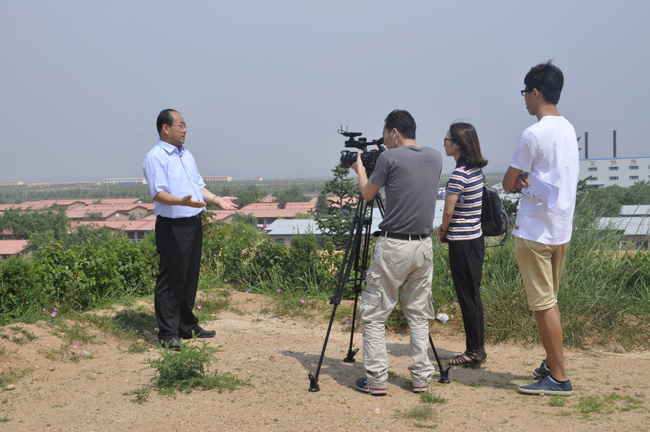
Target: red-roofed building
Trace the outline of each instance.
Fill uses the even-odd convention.
[[[217,221],[221,220],[226,222],[230,222],[232,215],[238,211],[239,210],[207,210],[208,216],[209,219],[213,221]]]
[[[96,213],[101,213],[104,221],[129,221],[129,214],[122,210],[97,210],[91,212]],[[67,210],[66,213],[68,217],[71,221],[81,221],[83,218],[89,211],[84,208],[81,209]]]
[[[206,184],[214,182],[231,182],[232,180],[232,176],[224,175],[226,176],[204,176],[202,177],[204,181]]]
[[[71,222],[71,232],[76,227],[80,225],[87,225],[99,227],[106,227],[115,231],[124,231],[129,239],[138,244],[143,239],[146,234],[155,230],[155,218],[154,220],[124,221],[79,221]]]
[[[308,214],[310,210],[314,210],[316,205],[316,201],[315,199],[308,202],[297,202],[287,203],[284,209],[278,209],[278,203],[268,202],[251,203],[237,211],[246,215],[252,215],[257,218],[257,223],[260,225],[268,225],[279,218],[286,219],[294,219],[298,213],[304,214]],[[232,215],[224,218],[225,222],[230,222]]]
[[[79,199],[77,200],[69,199],[67,200],[48,200],[32,201],[28,201],[18,204],[12,205],[15,207],[20,207],[23,209],[32,208],[37,209],[46,208],[61,207],[67,210],[70,210],[76,208],[83,207],[92,202],[92,200]]]
[[[145,202],[142,199],[138,198],[104,198],[100,200],[102,205],[103,204],[141,204]]]
[[[139,220],[145,217],[149,211],[154,211],[155,207],[155,203],[129,204],[119,204],[115,205],[111,203],[106,204],[92,204],[87,206],[82,209],[76,209],[79,210],[84,210],[88,212],[122,211],[130,216],[134,215]]]
[[[20,255],[23,251],[25,247],[27,247],[29,240],[0,240],[0,258],[9,256],[10,255]]]

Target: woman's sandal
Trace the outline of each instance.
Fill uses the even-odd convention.
[[[456,366],[474,364],[479,364],[483,362],[487,356],[487,355],[483,347],[473,352],[466,351],[462,354],[456,356],[452,358],[448,361],[448,365],[452,366]]]

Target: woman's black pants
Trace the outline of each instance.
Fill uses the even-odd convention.
[[[452,277],[459,304],[461,309],[466,337],[466,349],[471,352],[484,347],[484,319],[483,304],[481,299],[480,290],[485,249],[483,236],[477,239],[458,241],[449,241],[449,260]]]

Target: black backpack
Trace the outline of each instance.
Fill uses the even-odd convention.
[[[508,238],[510,227],[510,222],[502,202],[496,190],[488,185],[483,174],[484,187],[483,191],[481,220],[483,236],[491,237],[505,235],[501,242],[497,245],[487,247],[503,246]]]

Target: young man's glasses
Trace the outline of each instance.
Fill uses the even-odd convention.
[[[525,94],[533,91],[535,89],[525,89],[520,91],[521,93],[521,95],[525,97]]]

